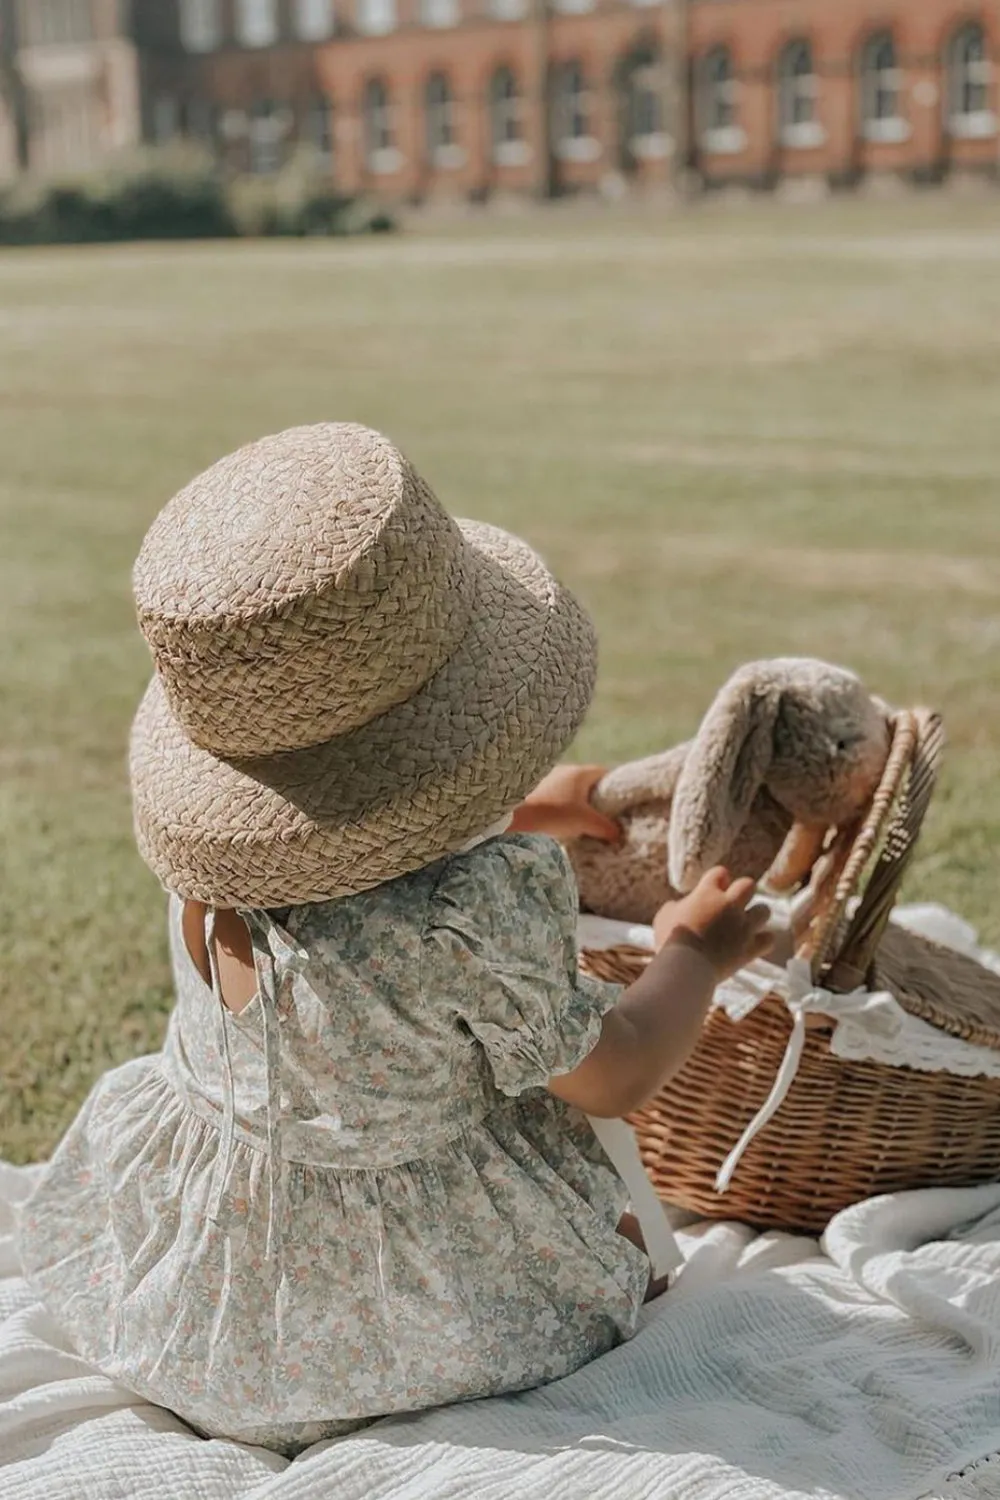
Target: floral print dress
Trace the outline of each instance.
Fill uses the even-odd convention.
[[[27,1276],[90,1362],[142,1396],[173,1409],[198,1430],[294,1453],[312,1441],[355,1429],[379,1416],[534,1386],[568,1373],[633,1334],[650,1269],[645,1256],[615,1231],[629,1195],[583,1116],[546,1092],[548,1078],[573,1069],[593,1047],[618,990],[580,975],[577,968],[575,885],[563,850],[546,838],[506,835],[355,897],[272,912],[244,912],[253,937],[259,991],[240,1016],[230,1014],[190,960],[181,933],[181,902],[172,899],[170,928],[177,999],[162,1052],[116,1068],[97,1084],[42,1177],[21,1224]]]

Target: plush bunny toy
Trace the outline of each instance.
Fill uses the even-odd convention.
[[[789,893],[806,882],[831,830],[847,830],[864,814],[885,767],[891,736],[891,715],[885,704],[869,695],[857,677],[842,669],[809,659],[779,659],[746,665],[731,678],[713,702],[693,742],[610,772],[595,789],[594,805],[623,824],[624,837],[617,849],[583,838],[569,847],[585,910],[627,921],[649,922],[662,903],[687,890],[714,864],[725,863],[733,873],[764,880],[777,893]]]
[[[613,847],[591,838],[574,839],[566,845],[577,879],[582,909],[612,919],[649,924],[662,905],[679,894],[669,881],[668,836],[675,791],[693,744],[683,744],[664,752],[611,770],[595,788],[592,799],[598,810],[622,823],[622,843]],[[782,846],[790,829],[790,819],[766,793],[761,794],[728,856],[732,868],[758,879],[766,873]]]

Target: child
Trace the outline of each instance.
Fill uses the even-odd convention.
[[[267,438],[223,460],[177,495],[150,528],[134,571],[138,616],[157,668],[132,730],[131,770],[138,848],[168,891],[176,1003],[162,1053],[118,1067],[99,1082],[45,1172],[22,1226],[26,1273],[93,1365],[206,1432],[293,1452],[318,1438],[353,1430],[381,1415],[528,1387],[568,1373],[633,1333],[650,1274],[621,1184],[585,1116],[616,1117],[645,1102],[690,1053],[717,982],[767,949],[763,912],[748,906],[752,886],[716,873],[658,920],[659,954],[627,992],[580,976],[575,957],[576,894],[565,855],[548,834],[615,834],[587,803],[597,770],[550,769],[576,731],[592,695],[596,651],[589,621],[522,542],[493,528],[449,520],[425,484],[384,437],[355,426],[322,425]]]

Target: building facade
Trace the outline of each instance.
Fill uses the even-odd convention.
[[[939,179],[955,169],[995,172],[998,162],[996,57],[1000,43],[998,0],[537,0],[147,0],[138,2],[146,134],[161,140],[180,130],[212,141],[228,163],[247,170],[272,171],[300,141],[311,144],[345,192],[364,190],[413,201],[446,194],[485,199],[504,190],[549,195],[577,189],[684,181],[709,187],[740,183],[761,188],[801,175],[847,185],[868,174],[896,173],[918,181]]]
[[[835,184],[851,183],[868,174],[900,173],[918,181],[935,181],[955,169],[995,171],[998,157],[996,76],[994,62],[1000,48],[1000,7],[991,0],[710,0],[692,5],[690,43],[693,164],[708,182],[740,181],[767,185],[789,175],[817,175]]]
[[[346,194],[363,190],[401,201],[453,196],[484,200],[506,192],[551,196],[565,192],[668,184],[765,187],[800,176],[845,186],[875,173],[933,182],[957,170],[996,174],[999,160],[996,58],[1000,49],[1000,0],[347,0],[0,0],[0,135],[0,165],[18,155],[11,103],[20,87],[27,102],[29,164],[49,171],[87,164],[104,151],[137,139],[163,143],[184,137],[202,143],[232,172],[273,173],[303,146]]]
[[[0,178],[25,169],[56,175],[91,169],[110,153],[136,143],[141,136],[137,52],[129,34],[128,10],[116,0],[2,0],[0,11]]]

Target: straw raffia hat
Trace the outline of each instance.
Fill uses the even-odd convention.
[[[577,730],[591,697],[596,665],[595,640],[588,618],[525,543],[495,528],[449,518],[422,479],[385,437],[357,425],[328,424],[294,429],[249,445],[202,473],[164,508],[145,538],[133,575],[139,621],[157,667],[133,725],[130,766],[139,851],[166,887],[185,897],[227,907],[278,907],[345,896],[415,870],[460,847],[515,806],[559,757]]]

